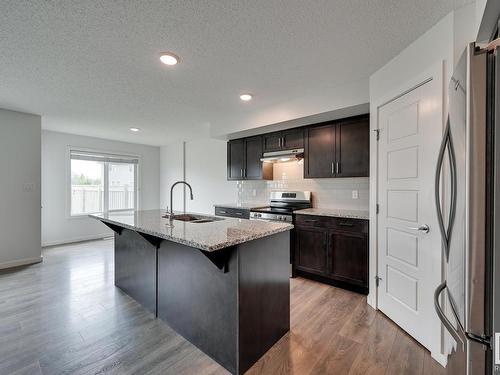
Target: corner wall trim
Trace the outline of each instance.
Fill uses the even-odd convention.
[[[43,257],[41,256],[39,257],[29,258],[18,260],[0,263],[0,269],[7,269],[21,266],[39,263],[43,261]]]

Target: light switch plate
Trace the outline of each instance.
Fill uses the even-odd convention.
[[[26,192],[33,192],[35,189],[35,184],[33,183],[24,183],[23,186],[23,191]]]
[[[352,199],[357,199],[359,198],[359,194],[358,190],[352,190]]]

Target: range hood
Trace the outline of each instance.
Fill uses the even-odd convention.
[[[263,153],[263,158],[262,156],[261,161],[266,162],[282,162],[297,161],[303,159],[304,155],[304,151],[303,147],[298,149],[294,149],[283,151],[269,152]]]

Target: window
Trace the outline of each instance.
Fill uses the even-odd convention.
[[[71,217],[89,214],[132,209],[137,208],[137,177],[138,157],[133,157],[84,151],[70,150],[70,157],[71,176],[70,209]]]

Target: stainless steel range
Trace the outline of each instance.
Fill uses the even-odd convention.
[[[311,198],[311,192],[307,191],[284,191],[280,192],[272,192],[270,198],[270,206],[267,207],[251,209],[250,216],[251,220],[282,221],[291,223],[293,220],[293,211],[312,207]]]

